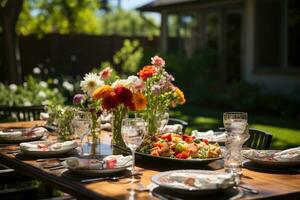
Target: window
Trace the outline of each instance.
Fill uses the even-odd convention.
[[[256,0],[255,11],[255,52],[256,66],[260,68],[300,68],[299,48],[300,36],[300,0]]]

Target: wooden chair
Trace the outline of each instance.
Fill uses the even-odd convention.
[[[183,128],[182,132],[185,133],[185,131],[188,125],[188,121],[187,123],[186,121],[175,118],[169,118],[168,125],[180,124],[184,127]]]
[[[272,136],[272,134],[259,130],[251,128],[249,130],[250,137],[246,143],[246,146],[250,148],[262,150],[269,149],[271,144]]]
[[[27,121],[38,120],[41,112],[45,111],[45,106],[41,105],[36,106],[0,106],[0,117],[6,121]]]

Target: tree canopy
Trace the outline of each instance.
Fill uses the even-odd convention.
[[[113,35],[113,34],[129,36],[130,35],[142,35],[153,36],[159,34],[159,29],[153,25],[156,21],[148,17],[146,21],[141,17],[137,11],[127,11],[117,8],[110,7],[110,9],[103,5],[103,1],[97,0],[49,0],[45,1],[35,0],[24,0],[23,8],[20,15],[17,26],[17,31],[22,35],[37,34],[41,36],[48,33],[53,33],[68,34],[73,33],[78,34],[82,33],[96,35]]]

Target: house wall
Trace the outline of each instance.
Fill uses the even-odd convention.
[[[245,26],[245,54],[244,67],[242,70],[242,78],[248,82],[257,84],[262,86],[262,91],[265,91],[267,93],[273,93],[296,97],[296,98],[300,99],[300,72],[295,70],[283,69],[280,70],[272,69],[262,71],[255,68],[255,58],[254,54],[255,44],[255,9],[254,0],[245,0],[245,16],[244,20]]]

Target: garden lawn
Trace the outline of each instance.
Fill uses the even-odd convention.
[[[271,146],[272,149],[285,149],[291,147],[300,146],[300,121],[296,119],[287,118],[279,116],[254,114],[248,113],[248,119],[250,127],[265,131],[271,133],[273,136]],[[193,130],[206,131],[211,129],[214,130],[218,130],[219,127],[223,127],[223,114],[224,110],[220,110],[200,107],[196,106],[185,105],[178,108],[171,112],[171,117],[175,117],[184,120],[186,120],[189,124],[187,131],[188,134]]]

